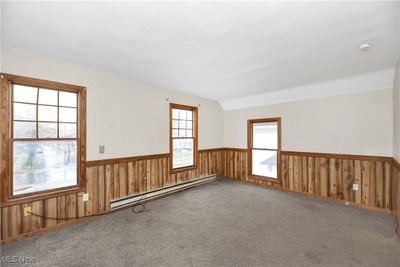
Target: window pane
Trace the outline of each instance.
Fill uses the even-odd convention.
[[[187,128],[188,129],[192,129],[193,122],[191,121],[187,121],[186,129]]]
[[[186,130],[184,129],[179,129],[179,137],[186,137]]]
[[[179,128],[181,129],[185,129],[186,127],[186,121],[184,121],[180,120],[179,123]]]
[[[76,93],[72,93],[68,92],[59,91],[59,104],[60,106],[77,107],[77,95]]]
[[[172,136],[175,137],[173,138],[178,137],[178,129],[173,129],[172,132]]]
[[[59,132],[59,137],[62,138],[76,138],[77,136],[77,126],[76,124],[66,123],[60,123],[59,126],[60,127]]]
[[[70,141],[15,141],[13,148],[14,149],[13,168],[14,175],[13,182],[13,194],[16,195],[69,186],[77,185],[77,140]]]
[[[253,124],[253,148],[258,148],[277,149],[278,147],[278,137],[277,122],[271,122],[269,123],[257,123]]]
[[[59,121],[62,122],[76,122],[77,118],[77,109],[75,108],[59,108]]]
[[[179,122],[178,120],[173,120],[173,121],[172,125],[173,123],[172,128],[178,128]]]
[[[36,105],[26,104],[14,103],[14,120],[29,120],[36,121]]]
[[[179,168],[183,167],[192,166],[194,165],[194,154],[193,139],[174,139],[173,142],[173,168]]]
[[[14,130],[13,132],[14,138],[36,138],[36,123],[34,122],[16,122],[18,121],[14,122]]]
[[[192,134],[192,130],[186,130],[186,137],[193,137]]]
[[[177,109],[172,109],[172,118],[175,119],[179,119],[179,110]]]
[[[38,120],[41,121],[57,121],[57,107],[47,106],[43,106],[39,105],[38,108]]]
[[[19,102],[37,103],[37,88],[27,86],[17,85],[13,85],[14,93],[13,97],[14,101]]]
[[[187,111],[187,120],[192,120],[193,115],[191,114],[194,112],[190,111]]]
[[[38,123],[39,138],[57,138],[57,123]]]
[[[39,90],[39,104],[57,105],[57,99],[58,95],[56,90],[40,89]]]
[[[276,151],[254,150],[252,152],[252,174],[276,179],[277,177],[277,153]]]
[[[187,114],[186,110],[179,110],[179,119],[182,120],[186,120],[186,112]]]

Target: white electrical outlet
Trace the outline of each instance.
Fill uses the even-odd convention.
[[[355,183],[353,185],[353,189],[354,191],[358,191],[359,189],[359,185]]]
[[[82,199],[84,202],[89,200],[89,194],[88,193],[84,193],[82,196]]]

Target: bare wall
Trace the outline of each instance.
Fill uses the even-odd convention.
[[[79,85],[87,87],[87,160],[91,160],[152,154],[169,152],[169,103],[165,100],[169,97],[171,102],[189,105],[200,105],[199,110],[199,149],[215,148],[223,146],[223,112],[218,102],[181,93],[137,82],[124,77],[82,66],[73,64],[9,47],[2,47],[1,70],[3,72]],[[105,145],[106,150],[105,154],[98,154],[98,145]]]
[[[282,150],[292,151],[335,153],[384,156],[392,156],[393,144],[393,112],[392,89],[338,96],[258,107],[234,110],[224,112],[224,147],[247,148],[247,120],[257,118],[282,117]]]

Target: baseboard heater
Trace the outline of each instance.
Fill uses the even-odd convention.
[[[145,200],[150,200],[162,196],[185,190],[194,187],[210,182],[216,179],[216,174],[203,177],[193,180],[186,182],[149,191],[114,200],[110,201],[110,208],[111,210],[120,208],[136,204]]]

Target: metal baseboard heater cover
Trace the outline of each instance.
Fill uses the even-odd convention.
[[[120,208],[138,203],[144,200],[150,200],[161,196],[170,194],[187,189],[210,182],[216,179],[216,175],[214,174],[208,176],[174,185],[140,193],[126,197],[110,201],[110,208],[111,210]]]

